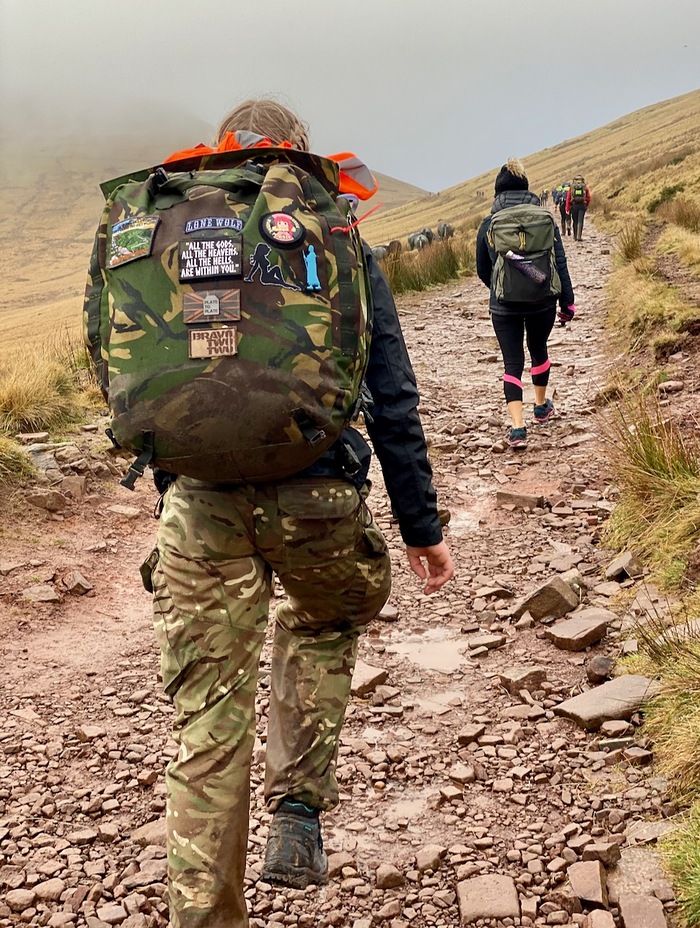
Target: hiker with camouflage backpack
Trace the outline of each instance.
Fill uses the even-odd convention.
[[[390,592],[390,559],[386,542],[368,509],[370,447],[352,423],[362,409],[412,567],[431,595],[453,577],[453,563],[443,538],[418,405],[419,395],[391,292],[368,247],[359,239],[351,201],[373,194],[376,184],[364,165],[348,152],[328,160],[309,154],[308,129],[290,110],[271,100],[252,100],[238,106],[220,124],[215,151],[205,146],[176,154],[155,169],[105,187],[108,200],[93,252],[85,306],[85,332],[112,414],[112,436],[138,455],[123,483],[130,485],[149,463],[156,466],[157,486],[164,491],[156,549],[141,572],[154,597],[154,625],[160,649],[163,686],[174,703],[177,755],[166,770],[170,923],[173,928],[248,928],[244,888],[259,656],[265,639],[274,574],[288,597],[277,607],[270,674],[264,793],[270,824],[261,880],[298,888],[329,881],[318,816],[338,803],[335,764],[361,633],[382,608]]]
[[[495,198],[490,215],[484,219],[477,234],[476,251],[477,275],[490,290],[489,309],[492,323],[502,354],[505,370],[503,377],[505,398],[511,423],[507,439],[509,446],[517,450],[526,449],[528,437],[523,414],[523,392],[522,375],[525,364],[524,337],[531,357],[531,376],[535,394],[533,420],[538,426],[548,422],[554,413],[553,401],[546,396],[550,367],[547,342],[557,316],[563,324],[573,319],[575,311],[574,296],[561,237],[551,212],[541,206],[539,198],[528,189],[528,181],[522,162],[512,157],[500,170],[495,180]]]
[[[582,175],[575,176],[567,193],[566,200],[566,213],[571,216],[573,227],[573,231],[574,241],[582,242],[582,233],[586,211],[590,203],[591,198],[590,191]]]

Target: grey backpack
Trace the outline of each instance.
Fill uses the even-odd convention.
[[[547,209],[533,204],[523,204],[501,209],[492,216],[486,239],[497,254],[493,270],[493,286],[497,299],[504,304],[537,303],[557,297],[561,292],[561,282],[557,271],[554,251],[555,225],[553,216]]]

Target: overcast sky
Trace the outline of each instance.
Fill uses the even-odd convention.
[[[598,127],[636,109],[700,87],[700,0],[421,0],[80,0],[0,0],[0,101],[5,131],[19,110],[39,131],[49,131],[57,120],[101,133],[108,126],[159,122],[159,114],[177,113],[185,128],[192,122],[192,144],[202,140],[202,123],[213,126],[228,109],[248,96],[275,93],[311,123],[313,149],[322,154],[352,149],[374,169],[436,192],[502,163],[511,154],[524,156]]]

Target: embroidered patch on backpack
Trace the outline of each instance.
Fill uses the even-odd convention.
[[[244,221],[235,217],[202,217],[202,218],[190,220],[185,224],[183,231],[186,235],[193,232],[209,230],[230,229],[236,231],[242,231],[244,226]]]
[[[299,291],[303,288],[297,284],[284,279],[282,268],[270,262],[271,247],[263,242],[259,242],[250,258],[250,269],[243,281],[252,283],[257,273],[261,285],[272,286]]]
[[[237,331],[234,326],[218,329],[189,330],[188,334],[189,344],[189,358],[194,359],[200,359],[235,356],[237,352]]]
[[[228,290],[212,290],[188,293],[183,293],[183,320],[185,324],[208,322],[218,322],[239,321],[241,317],[240,302],[240,290],[232,289]]]
[[[260,221],[260,231],[267,240],[273,244],[284,247],[289,247],[299,244],[303,238],[305,233],[304,227],[295,217],[283,212],[275,212],[263,215]]]
[[[242,275],[242,237],[238,235],[226,237],[188,240],[179,242],[179,273],[180,281],[236,276]]]
[[[160,221],[159,216],[137,216],[125,219],[113,225],[111,229],[108,267],[113,268],[140,258],[149,256],[152,250],[155,231]]]

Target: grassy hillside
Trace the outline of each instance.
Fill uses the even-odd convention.
[[[379,185],[378,193],[368,201],[360,204],[357,213],[360,217],[380,203],[382,212],[386,212],[415,201],[423,200],[432,196],[429,192],[419,187],[401,181],[384,174],[372,172]]]
[[[593,194],[593,208],[603,212],[606,217],[621,220],[644,208],[668,186],[682,183],[690,196],[700,200],[700,90],[637,111],[594,131],[533,154],[515,151],[503,153],[503,163],[512,155],[523,157],[532,190],[536,192],[554,187],[577,172],[584,174]],[[383,209],[363,223],[364,236],[373,244],[396,238],[402,238],[426,225],[434,228],[441,219],[463,228],[475,227],[489,209],[492,201],[494,178],[501,165],[495,165],[492,169],[474,178],[423,199],[392,210]]]
[[[50,142],[28,138],[19,143],[5,134],[0,140],[0,183],[3,193],[0,211],[0,246],[4,266],[12,271],[5,274],[3,291],[0,295],[0,358],[34,345],[46,334],[53,336],[61,327],[78,332],[80,321],[80,306],[94,233],[103,203],[99,182],[154,162],[168,152],[187,144],[187,137],[165,132],[158,142],[149,141],[146,133],[130,140],[120,136],[90,141],[84,139],[80,149],[73,140],[59,137]]]

